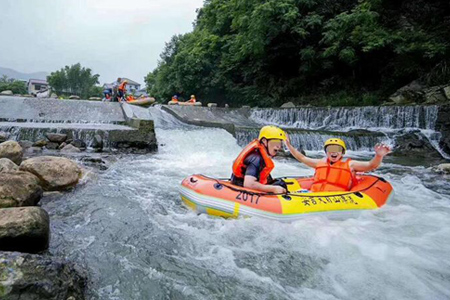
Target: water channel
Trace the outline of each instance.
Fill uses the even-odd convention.
[[[89,179],[72,193],[44,199],[43,206],[51,215],[52,237],[50,248],[51,254],[64,256],[85,268],[90,278],[88,289],[88,299],[355,299],[450,299],[450,178],[432,173],[423,162],[408,163],[392,156],[375,173],[387,179],[394,187],[395,197],[381,210],[363,212],[355,218],[346,219],[330,218],[320,215],[308,215],[300,221],[285,223],[256,218],[229,220],[196,214],[184,206],[179,197],[178,188],[182,179],[190,174],[199,173],[217,177],[226,177],[230,175],[232,163],[242,148],[234,137],[223,129],[204,128],[183,124],[157,108],[151,108],[160,150],[155,154],[126,156],[106,170]],[[289,158],[276,159],[274,176],[299,175],[311,175],[314,171]],[[351,158],[369,159],[372,154],[366,146],[348,153]],[[321,156],[321,151],[316,149],[306,149],[308,155]]]

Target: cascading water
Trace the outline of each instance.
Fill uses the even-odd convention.
[[[379,142],[391,143],[391,142],[387,135],[381,134],[365,133],[351,134],[321,131],[307,130],[287,130],[292,144],[293,145],[298,148],[311,151],[318,151],[323,149],[324,142],[328,139],[333,137],[337,137],[345,140],[348,147],[354,151],[372,151],[374,146]],[[254,139],[258,138],[259,128],[249,129],[242,129],[242,128],[236,131],[236,138],[240,146],[244,146]]]
[[[290,128],[317,129],[337,130],[344,131],[355,128],[360,129],[362,128],[374,130],[379,129],[403,129],[407,128],[430,129],[434,129],[438,111],[438,106],[387,106],[373,107],[367,106],[365,107],[356,107],[348,108],[344,107],[330,108],[301,108],[279,109],[256,109],[252,110],[251,120],[252,119],[260,123],[269,123]]]
[[[343,137],[342,132],[348,132],[355,129],[365,129],[379,133],[384,133],[385,138],[374,138],[370,139],[365,136],[365,143],[360,142],[353,143],[360,137],[346,136],[345,140],[358,147],[356,148],[348,147],[358,151],[368,149],[373,149],[374,142],[382,141],[391,144],[395,144],[395,140],[398,135],[410,131],[419,130],[430,142],[437,151],[445,158],[450,159],[450,156],[443,151],[439,145],[441,133],[434,131],[438,114],[438,106],[434,105],[428,106],[394,106],[364,107],[310,108],[266,109],[253,109],[251,116],[252,120],[261,124],[271,124],[280,126],[286,128],[296,128],[312,130],[327,130],[338,131],[333,136],[339,136]],[[305,145],[307,150],[317,150],[308,140],[308,136],[299,136],[296,138],[300,143],[296,146]],[[318,134],[314,136],[314,141],[324,140],[324,134]]]
[[[42,205],[50,212],[52,228],[51,253],[64,256],[86,267],[90,276],[88,299],[361,299],[450,299],[450,263],[448,255],[450,251],[450,184],[446,179],[433,174],[423,167],[408,167],[386,162],[376,173],[392,183],[396,194],[392,201],[380,210],[364,212],[354,219],[333,220],[323,216],[308,215],[302,220],[290,224],[256,218],[231,220],[197,215],[185,207],[179,198],[178,187],[182,179],[190,174],[199,173],[217,177],[230,176],[232,162],[241,149],[234,138],[223,129],[207,129],[183,124],[156,108],[152,108],[157,127],[156,132],[160,146],[157,154],[141,156],[128,156],[71,193],[58,198],[47,198]],[[276,160],[275,176],[288,175],[310,175],[313,171],[290,159]]]

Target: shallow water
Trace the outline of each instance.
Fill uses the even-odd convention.
[[[325,216],[306,216],[300,221],[285,223],[256,218],[228,220],[195,214],[182,204],[177,190],[182,178],[197,173],[218,177],[230,176],[232,162],[241,149],[234,138],[224,130],[199,128],[164,119],[167,115],[159,115],[157,134],[160,147],[158,154],[141,156],[130,156],[118,162],[105,172],[63,197],[44,200],[44,206],[51,214],[52,236],[50,251],[54,254],[63,255],[85,267],[91,275],[88,299],[450,299],[450,186],[448,178],[432,174],[427,168],[398,165],[393,158],[375,173],[391,181],[396,194],[391,202],[380,210],[363,212],[358,217],[340,220],[330,219]],[[275,176],[296,175],[310,175],[313,171],[290,159],[276,160]],[[361,152],[350,156],[367,159],[371,153]]]

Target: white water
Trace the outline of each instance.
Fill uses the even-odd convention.
[[[156,111],[158,124],[163,127],[157,128],[158,141],[161,145],[158,154],[124,158],[100,177],[61,199],[49,200],[44,205],[50,212],[52,220],[51,252],[62,254],[86,266],[92,275],[89,298],[94,299],[450,299],[450,202],[448,178],[443,180],[422,167],[403,167],[393,163],[386,164],[376,172],[394,184],[395,196],[388,205],[377,211],[364,212],[359,217],[337,221],[321,216],[306,216],[303,220],[292,223],[282,223],[257,218],[230,220],[197,215],[182,205],[177,189],[183,177],[196,173],[225,178],[230,175],[232,162],[241,149],[230,134],[220,129],[208,129],[185,125],[174,120],[169,115]],[[313,174],[311,170],[292,160],[276,160],[275,176]],[[351,155],[367,159],[367,153],[356,152]]]

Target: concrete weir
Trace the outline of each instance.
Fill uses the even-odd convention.
[[[249,127],[259,127],[260,125],[250,119],[249,119],[251,112],[249,108],[239,108],[235,109],[231,108],[206,107],[188,106],[179,106],[173,105],[169,106],[163,105],[162,109],[181,121],[188,124],[200,126],[222,128],[234,135],[236,134],[236,129],[242,127],[244,128]]]
[[[96,135],[101,137],[106,149],[117,149],[132,152],[149,152],[157,149],[157,145],[153,121],[146,109],[124,103],[97,102],[82,100],[67,100],[8,97],[1,96],[0,101],[0,131],[6,132],[11,140],[21,141],[25,140],[34,142],[44,138],[46,133],[62,133],[67,134],[69,139],[79,139],[85,142],[88,147],[92,144]]]

